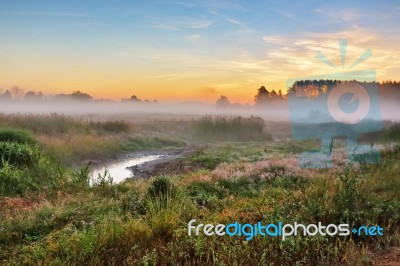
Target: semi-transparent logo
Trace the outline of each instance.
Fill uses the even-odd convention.
[[[311,76],[289,79],[286,84],[288,91],[289,106],[292,134],[292,138],[297,141],[318,139],[321,143],[320,149],[307,151],[300,155],[300,166],[308,168],[325,168],[332,167],[332,155],[333,139],[338,138],[346,138],[346,148],[347,162],[379,162],[380,154],[372,143],[360,144],[358,140],[360,135],[380,131],[382,127],[379,103],[378,86],[376,79],[376,72],[372,69],[353,71],[351,69],[373,55],[369,49],[356,60],[350,67],[345,69],[345,64],[347,40],[341,39],[339,45],[343,71],[324,75]],[[315,57],[320,61],[330,66],[336,70],[338,69],[329,59],[319,51]]]

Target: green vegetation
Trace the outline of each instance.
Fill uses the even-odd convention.
[[[1,163],[0,178],[0,265],[11,265],[53,264],[60,265],[239,265],[370,265],[381,252],[391,247],[400,245],[400,145],[394,144],[384,150],[380,164],[346,164],[343,160],[334,168],[317,170],[298,168],[294,155],[315,144],[307,142],[217,142],[187,157],[185,161],[193,170],[182,174],[130,180],[121,184],[113,184],[107,172],[100,176],[93,186],[89,186],[90,163],[77,170],[69,169],[50,156],[52,146],[40,138],[41,134],[24,136],[34,141],[24,141],[14,136],[20,134],[20,129],[7,129],[9,137],[4,137],[0,144]],[[384,228],[384,235],[375,237],[353,236],[317,236],[313,237],[293,236],[283,242],[280,238],[257,236],[248,242],[243,237],[203,236],[187,236],[187,223],[192,219],[197,219],[196,223],[230,223],[236,221],[243,223],[274,223],[281,221],[287,223],[300,222],[306,224],[319,221],[324,224],[337,223],[348,223],[353,226],[368,225],[379,225]],[[158,136],[143,137],[142,132],[120,139],[127,142],[119,145],[135,149],[157,148],[182,143]],[[91,128],[88,134],[102,134]],[[337,147],[333,146],[333,155]]]
[[[27,131],[10,129],[5,128],[1,128],[0,131],[0,142],[11,142],[21,144],[36,144],[36,141]]]
[[[62,168],[55,161],[51,161],[36,144],[36,140],[28,133],[24,131],[5,129],[1,129],[0,134],[0,196],[19,195],[23,195],[29,192],[36,191],[42,191],[51,187],[56,187],[61,177]]]
[[[264,132],[264,120],[258,117],[254,117],[246,118],[238,116],[239,117],[229,117],[215,116],[217,117],[206,116],[197,121],[194,122],[193,128],[196,136],[202,139],[209,140],[240,141],[247,142],[245,141],[264,140],[270,140],[272,136],[270,136]]]
[[[5,127],[0,129],[0,141],[10,141],[23,144],[37,144],[46,150],[48,156],[54,158],[64,164],[69,165],[78,165],[85,160],[92,160],[102,158],[112,158],[121,153],[140,150],[155,149],[166,147],[182,147],[186,144],[181,140],[177,138],[171,138],[167,135],[163,135],[156,131],[148,132],[123,120],[95,121],[85,118],[76,118],[57,114],[45,115],[16,115],[12,114],[8,115],[0,114],[0,124]]]
[[[383,138],[388,141],[396,141],[400,140],[400,123],[394,123],[391,127],[385,130],[383,134]]]

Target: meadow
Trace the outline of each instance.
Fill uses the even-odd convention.
[[[205,117],[193,119],[138,122],[123,120],[93,120],[86,118],[55,115],[0,115],[0,210],[0,265],[261,265],[367,265],[383,263],[400,245],[400,127],[398,123],[386,122],[384,131],[367,139],[381,147],[381,160],[378,164],[347,163],[342,140],[333,142],[335,167],[326,169],[308,169],[299,167],[297,157],[301,152],[317,147],[314,141],[297,142],[289,139],[274,141],[272,136],[281,129],[280,125],[272,128],[258,117]],[[269,222],[302,223],[347,223],[354,227],[362,225],[378,225],[384,228],[384,236],[292,236],[283,241],[279,238],[257,236],[248,242],[243,237],[213,236],[188,236],[187,225],[193,218],[199,223],[227,223],[238,221],[245,223]],[[111,159],[122,153],[144,150],[155,150],[171,147],[183,147],[189,145],[196,147],[196,151],[181,159],[188,170],[169,174],[132,179],[114,185],[107,176],[100,176],[94,186],[89,184],[90,160]]]

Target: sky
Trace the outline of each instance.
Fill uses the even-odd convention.
[[[193,101],[214,102],[222,95],[226,95],[231,102],[252,103],[258,88],[263,84],[268,90],[285,91],[287,79],[356,70],[369,69],[376,71],[378,80],[400,80],[400,1],[225,1],[207,0],[111,1],[93,0],[43,1],[0,0],[0,88],[4,90],[16,85],[26,90],[42,91],[46,94],[69,93],[80,89],[96,98],[119,99],[136,95],[142,99],[157,99],[161,101]],[[347,39],[347,54],[343,67],[338,44],[340,39]],[[348,69],[369,48],[373,56],[353,68]],[[317,60],[316,55],[320,50],[337,68],[332,67]]]

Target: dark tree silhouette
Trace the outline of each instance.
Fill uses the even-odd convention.
[[[19,87],[19,86],[16,85],[10,88],[11,95],[12,93],[12,98],[15,100],[22,100],[24,96],[24,89]]]
[[[27,100],[39,100],[43,98],[43,93],[41,92],[37,92],[37,93],[33,91],[27,91],[25,94],[24,99]]]
[[[275,90],[272,90],[270,93],[270,97],[273,101],[274,100],[278,98],[278,95]]]
[[[80,91],[76,91],[69,95],[69,96],[73,98],[73,99],[80,100],[89,100],[93,99],[93,97],[86,93]]]
[[[139,99],[136,95],[132,95],[130,98],[130,101],[137,102],[141,102],[143,101]]]
[[[257,105],[261,105],[267,103],[270,98],[270,94],[267,89],[263,86],[261,86],[258,90],[258,92],[256,96],[255,97],[255,104]]]
[[[57,94],[53,96],[53,99],[58,100],[75,100],[84,101],[88,101],[93,99],[93,97],[86,93],[79,91],[74,91],[73,93],[69,94]]]
[[[216,103],[218,107],[225,107],[229,106],[230,103],[227,97],[222,95],[220,95],[222,96],[218,99]]]
[[[5,91],[5,92],[0,95],[0,100],[5,101],[10,101],[12,99],[12,95],[10,91],[8,90]]]

